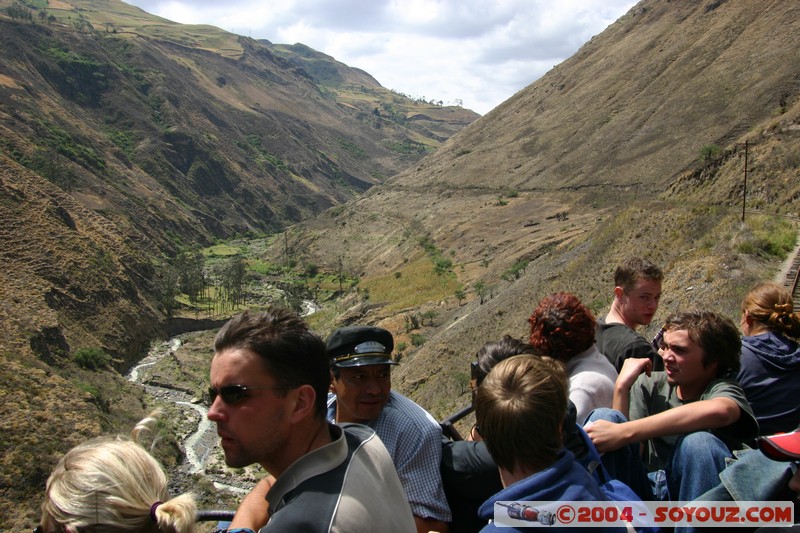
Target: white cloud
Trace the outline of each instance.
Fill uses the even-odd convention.
[[[230,0],[222,3],[217,0],[127,0],[132,4],[161,17],[187,24],[211,24],[232,32],[277,43],[303,43],[344,63],[367,71],[385,87],[413,96],[453,103],[460,99],[464,106],[484,114],[567,58],[594,35],[600,33],[635,4],[632,0],[280,0]]]

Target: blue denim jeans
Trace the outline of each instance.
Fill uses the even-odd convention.
[[[709,432],[705,431],[697,431],[680,437],[674,447],[666,468],[667,482],[670,499],[680,501],[691,501],[719,484],[719,474],[725,467],[727,458],[731,457],[731,452],[721,440]]]
[[[690,501],[719,484],[719,473],[725,468],[725,459],[732,454],[723,442],[709,432],[699,431],[682,436],[677,441],[667,462],[664,476],[658,472],[648,473],[641,460],[640,443],[634,443],[603,455],[602,460],[609,473],[632,488],[644,500],[654,500],[669,499],[677,501]],[[628,421],[622,413],[613,409],[601,408],[591,412],[586,421],[605,420],[616,423],[623,423]],[[666,492],[663,488],[666,480]]]
[[[719,475],[718,484],[711,489],[697,497],[695,501],[764,501],[775,500],[787,484],[793,473],[791,463],[771,460],[758,450],[751,450],[738,454],[738,459],[730,463]]]
[[[602,458],[603,464],[610,475],[626,484],[644,501],[651,501],[656,499],[652,490],[647,471],[642,463],[639,443],[633,443],[617,450],[603,454]],[[587,418],[586,423],[602,420],[618,423],[628,422],[627,418],[619,411],[607,408],[599,408],[592,411]]]

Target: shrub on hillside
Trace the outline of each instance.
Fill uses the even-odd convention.
[[[106,366],[111,362],[111,357],[100,349],[98,348],[81,348],[76,351],[73,357],[74,362],[83,369],[95,371]]]

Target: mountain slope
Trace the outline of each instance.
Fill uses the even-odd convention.
[[[783,2],[642,2],[560,65],[455,136],[419,164],[344,206],[291,230],[313,262],[334,265],[344,254],[365,285],[393,274],[404,280],[410,266],[432,246],[453,262],[452,270],[468,296],[465,301],[451,294],[398,311],[372,295],[346,315],[346,322],[381,323],[407,344],[424,337],[424,346],[408,350],[396,375],[398,385],[439,417],[451,413],[462,399],[469,360],[483,343],[507,333],[524,338],[528,316],[539,299],[555,290],[571,290],[600,315],[610,305],[612,271],[624,257],[634,254],[650,257],[665,269],[667,277],[660,321],[672,310],[701,306],[736,316],[741,296],[758,279],[771,278],[794,243],[800,184],[800,57],[796,53],[800,36],[800,5]],[[747,208],[758,210],[741,223],[745,140],[749,146]],[[432,311],[438,315],[433,326],[409,327],[409,317]],[[783,243],[770,252],[770,238]]]
[[[322,62],[348,74],[347,83],[358,82],[371,97],[364,110],[336,98],[340,86],[322,87],[300,66],[270,51],[273,46],[208,27],[183,26],[151,16],[119,1],[61,2],[44,11],[53,21],[26,22],[1,16],[3,45],[0,105],[4,151],[19,162],[55,180],[64,189],[86,197],[86,202],[119,218],[115,222],[150,235],[157,250],[171,252],[176,242],[205,242],[243,233],[271,231],[309,216],[352,197],[393,174],[439,144],[447,134],[424,132],[371,112],[382,103],[398,97],[408,109],[427,110],[382,88],[376,81],[328,58]],[[453,109],[450,134],[477,117],[473,112]],[[163,238],[165,228],[175,234],[172,240]]]
[[[452,186],[508,186],[523,190],[552,190],[591,187],[591,194],[602,194],[639,184],[644,191],[658,191],[694,162],[702,146],[713,144],[726,145],[740,139],[762,120],[781,112],[781,107],[795,99],[800,88],[800,57],[794,52],[800,45],[798,5],[790,2],[678,2],[644,1],[540,80],[503,103],[426,162],[419,174],[407,173],[399,182],[418,185],[432,175]],[[501,145],[503,158],[492,156]]]
[[[152,266],[186,247],[207,245],[218,239],[274,231],[355,196],[411,164],[478,115],[468,110],[433,106],[392,94],[368,75],[299,45],[283,47],[280,55],[271,51],[279,46],[236,36],[209,26],[195,27],[172,23],[115,0],[55,2],[42,9],[30,9],[20,2],[0,1],[0,152],[9,159],[4,166],[24,188],[26,181],[45,178],[70,201],[65,217],[79,217],[78,209],[87,209],[97,223],[132,243],[151,265],[133,275],[123,270],[108,273],[116,284],[132,284],[142,295],[130,305],[147,307],[155,299],[159,272]],[[87,327],[80,315],[59,319],[65,338],[82,337],[87,330],[96,339],[106,338],[105,326]],[[32,242],[19,211],[8,211],[4,220],[10,250],[22,242]],[[126,360],[138,356],[142,344],[121,339],[104,347]],[[436,133],[405,118],[425,114],[440,125]],[[13,284],[7,286],[9,297],[25,301],[32,296]],[[300,56],[316,58],[314,69],[289,60]],[[62,280],[41,278],[56,291],[66,291]],[[338,79],[314,79],[325,68],[338,73]],[[47,242],[47,232],[37,233],[41,248],[61,245]],[[353,104],[356,84],[362,96],[359,105]],[[26,344],[26,338],[3,341]],[[149,325],[140,334],[153,336]],[[89,234],[100,241],[103,234]]]
[[[316,68],[290,61],[299,44],[277,53],[278,45],[237,36],[209,26],[185,26],[153,16],[116,0],[28,2],[0,1],[0,327],[0,397],[4,398],[0,445],[0,530],[26,528],[36,519],[38,504],[48,471],[66,448],[97,433],[127,428],[147,411],[140,387],[132,387],[121,376],[165,330],[165,311],[158,299],[168,281],[161,266],[183,249],[205,246],[230,237],[273,232],[354,197],[420,159],[479,115],[467,110],[417,102],[387,90],[368,75],[315,52]],[[314,78],[323,67],[340,72],[340,80]],[[103,350],[110,359],[92,360],[94,350]]]
[[[530,313],[540,298],[554,290],[571,290],[600,315],[610,304],[612,271],[623,256],[645,255],[665,268],[664,298],[656,322],[675,310],[698,306],[736,316],[739,299],[752,284],[779,272],[788,241],[796,238],[800,175],[800,89],[798,85],[798,7],[790,1],[645,1],[544,77],[450,138],[434,153],[351,201],[292,227],[285,240],[308,261],[332,272],[343,269],[361,280],[358,290],[312,319],[321,334],[340,323],[378,323],[395,332],[401,360],[393,384],[441,418],[467,403],[468,364],[479,346],[506,333],[524,338]],[[299,219],[382,180],[375,176],[398,154],[370,138],[410,111],[358,101],[362,85],[372,97],[368,76],[324,63],[325,57],[298,47],[236,39],[207,27],[181,27],[140,14],[115,15],[108,32],[116,48],[91,48],[103,35],[2,20],[3,49],[19,49],[0,71],[0,125],[4,142],[2,216],[13,231],[1,233],[6,286],[16,291],[0,318],[14,338],[3,340],[0,368],[5,382],[27,388],[5,404],[3,456],[23,464],[27,458],[6,451],[24,448],[44,466],[25,479],[17,468],[4,468],[4,509],[31,500],[59,449],[39,435],[66,435],[41,413],[68,398],[74,439],[107,427],[136,396],[117,396],[114,372],[66,372],[66,353],[96,342],[119,345],[137,301],[156,280],[145,257],[193,240],[200,241]],[[422,291],[410,281],[422,277],[444,280],[449,293],[413,302]],[[412,302],[399,307],[372,287],[388,279]],[[363,121],[371,130],[331,139],[331,125]],[[141,314],[145,333],[159,313],[146,303]],[[140,58],[136,69],[114,68],[127,53]],[[750,163],[746,199],[742,180],[744,141]],[[277,185],[268,203],[253,183]],[[58,73],[80,73],[87,60],[92,76],[69,78]],[[111,78],[127,91],[111,92],[100,82]],[[58,187],[19,164],[64,181]],[[307,122],[292,121],[298,106],[309,110]],[[101,310],[96,320],[81,306],[86,301]],[[127,140],[125,133],[142,130],[153,134]],[[273,137],[257,128],[262,121],[277,133]],[[749,206],[746,221],[740,220],[742,200]],[[24,39],[42,43],[35,55]],[[94,389],[103,379],[115,384],[109,389]],[[283,257],[277,245],[264,258]],[[34,148],[22,139],[42,139]],[[112,98],[126,105],[105,107]],[[454,279],[465,293],[452,292]],[[11,422],[22,411],[24,424]],[[133,353],[114,352],[121,361]],[[129,334],[132,347],[142,337]]]

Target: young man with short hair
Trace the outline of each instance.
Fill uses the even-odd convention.
[[[563,446],[562,427],[567,408],[568,384],[566,372],[562,364],[548,357],[517,355],[498,363],[491,371],[477,390],[475,401],[476,421],[487,448],[498,467],[504,489],[488,499],[479,509],[479,516],[486,521],[495,520],[495,502],[609,501],[609,497],[590,473],[575,460],[575,456]],[[507,529],[490,522],[480,531],[523,531],[517,528]],[[553,511],[542,511],[537,515],[541,524],[553,525],[547,518],[553,515]]]
[[[414,522],[404,491],[387,450],[372,429],[362,426],[329,424],[325,417],[326,399],[330,373],[324,344],[295,313],[285,309],[274,308],[262,313],[243,312],[225,324],[215,338],[215,353],[211,362],[208,418],[216,423],[227,465],[239,468],[258,462],[269,474],[242,503],[228,531],[248,531],[261,526],[261,533],[273,531],[345,531],[371,533],[377,531],[414,532]]]
[[[660,362],[653,346],[635,331],[639,326],[645,326],[650,324],[658,308],[660,298],[663,275],[661,269],[651,262],[645,259],[634,257],[626,260],[616,269],[614,279],[614,298],[609,312],[604,319],[598,319],[596,342],[599,351],[606,356],[618,372],[627,358],[648,358],[655,363],[657,369],[661,369]]]
[[[669,499],[689,501],[716,485],[726,458],[746,440],[757,435],[758,425],[744,394],[734,377],[739,367],[740,335],[731,320],[710,312],[694,311],[672,314],[666,321],[660,352],[665,371],[654,372],[649,358],[626,359],[615,385],[613,409],[598,409],[593,412],[585,428],[599,452],[605,452],[603,462],[611,473],[634,489],[644,499],[663,499],[666,495],[657,487],[658,493],[653,494],[648,478],[657,478],[657,472],[664,471]]]

